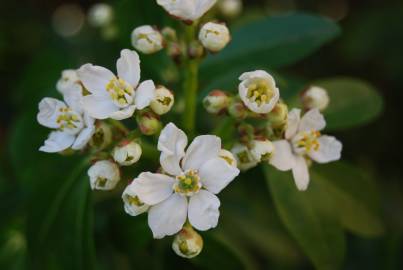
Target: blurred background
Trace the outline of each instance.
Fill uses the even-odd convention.
[[[233,220],[231,215],[224,214],[216,233],[205,233],[205,250],[197,259],[190,261],[179,258],[170,250],[170,239],[154,241],[146,224],[146,217],[131,218],[123,213],[119,194],[92,196],[87,188],[79,188],[87,183],[84,172],[82,181],[67,187],[59,180],[73,168],[79,156],[66,158],[36,152],[48,132],[36,123],[37,104],[43,96],[56,96],[55,85],[63,69],[79,67],[83,63],[92,62],[112,68],[121,48],[130,48],[130,32],[136,26],[144,24],[176,25],[152,0],[119,0],[106,2],[113,7],[114,15],[113,22],[106,27],[96,27],[97,22],[88,18],[91,7],[99,1],[39,0],[10,1],[2,0],[0,4],[0,243],[0,269],[89,269],[168,269],[175,268],[198,269],[312,269],[311,264],[292,237],[287,234],[272,206],[271,197],[256,187],[260,172],[252,171],[249,185],[235,184],[233,193],[223,193],[223,205],[239,205],[237,198],[260,198],[252,210],[263,214],[259,224],[246,219]],[[341,269],[403,269],[403,194],[401,146],[402,130],[401,126],[403,77],[402,55],[403,41],[403,2],[388,0],[355,1],[351,0],[245,0],[242,15],[230,19],[223,17],[234,28],[260,17],[296,11],[302,11],[329,17],[339,23],[343,34],[304,60],[280,70],[295,77],[301,77],[312,80],[336,76],[350,76],[365,80],[375,86],[384,100],[384,112],[374,121],[362,126],[333,133],[344,143],[344,159],[358,165],[374,179],[384,229],[377,236],[362,237],[346,233],[346,249]],[[174,85],[178,75],[171,62],[160,55],[142,57],[143,76]],[[244,229],[245,239],[235,239],[239,233]],[[248,211],[245,205],[240,205],[240,209]],[[55,195],[61,189],[61,197]],[[262,202],[269,206],[263,209]],[[63,216],[58,214],[63,208]]]

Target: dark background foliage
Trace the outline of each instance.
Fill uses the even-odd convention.
[[[331,17],[339,23],[343,33],[308,57],[292,65],[279,65],[275,70],[297,81],[310,82],[332,77],[355,77],[369,82],[384,99],[383,112],[373,121],[343,130],[335,128],[333,133],[344,143],[344,163],[318,168],[313,177],[315,184],[309,192],[308,199],[297,194],[280,211],[278,206],[281,195],[294,194],[284,182],[273,181],[285,176],[269,177],[276,172],[264,170],[271,194],[267,191],[263,173],[258,168],[232,185],[232,191],[223,192],[223,212],[218,230],[204,234],[205,249],[199,258],[189,261],[176,257],[170,249],[170,239],[153,241],[144,216],[134,219],[123,213],[119,192],[103,195],[90,193],[85,173],[86,163],[80,156],[63,157],[38,153],[37,149],[48,132],[36,123],[35,116],[39,100],[46,95],[56,96],[54,85],[62,69],[74,67],[89,61],[112,67],[121,48],[129,47],[129,34],[134,26],[142,24],[174,24],[152,0],[118,0],[109,2],[116,8],[116,24],[120,32],[115,40],[104,40],[99,30],[92,28],[85,23],[79,34],[68,38],[58,35],[52,25],[55,10],[62,4],[73,3],[79,5],[84,13],[96,1],[36,0],[20,1],[2,1],[0,5],[0,77],[0,269],[169,269],[173,268],[200,269],[311,269],[312,265],[306,255],[319,268],[370,269],[402,269],[403,239],[403,188],[401,168],[401,129],[403,74],[402,59],[403,37],[403,5],[402,1],[304,0],[265,0],[245,1],[245,15],[232,23],[235,29],[255,19],[296,10]],[[334,240],[329,247],[315,247],[295,237],[301,231],[306,233],[306,228],[292,226],[299,223],[298,217],[290,216],[291,222],[285,227],[282,222],[289,212],[301,205],[316,207],[324,202],[323,190],[331,192],[326,181],[328,175],[354,190],[352,200],[363,197],[371,208],[379,208],[380,222],[376,219],[355,220],[354,216],[362,217],[367,211],[352,203],[340,204],[325,209],[325,213],[342,211],[346,218],[344,226],[350,229],[344,238],[324,233],[325,238]],[[175,69],[162,54],[143,58],[143,75],[174,85]],[[350,115],[344,115],[345,120],[377,107],[369,107],[358,99]],[[329,265],[321,261],[329,255],[339,262]],[[331,222],[323,218],[324,226],[334,233]],[[208,90],[215,81],[206,74],[201,74],[212,83],[203,86]],[[136,175],[143,167],[136,166],[130,176]],[[151,160],[145,167],[156,166]],[[314,250],[324,255],[310,254]]]

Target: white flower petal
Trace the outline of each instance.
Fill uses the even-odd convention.
[[[75,137],[75,136],[64,132],[58,131],[54,131],[53,133],[52,131],[42,147],[40,147],[39,151],[50,153],[55,153],[63,151],[67,149],[73,144]]]
[[[195,227],[197,230],[204,231],[208,230],[217,226],[220,213],[219,212],[220,202],[218,198],[213,194],[208,191],[204,190],[200,190],[199,192],[190,198],[189,205],[188,215],[189,221],[193,227]]]
[[[182,166],[185,171],[190,169],[197,170],[207,161],[214,158],[218,157],[221,149],[221,140],[219,137],[212,135],[203,135],[195,138],[188,148],[186,152],[185,156],[182,162]]]
[[[95,132],[95,128],[94,126],[90,126],[90,127],[85,128],[80,132],[75,140],[74,144],[72,145],[72,149],[75,150],[80,150],[84,148],[91,139],[93,135]]]
[[[327,136],[325,135],[318,138],[319,146],[319,147],[318,151],[314,151],[314,150],[309,153],[309,156],[315,161],[319,163],[326,163],[339,160],[341,157],[342,146],[341,142],[336,139],[336,138],[332,136]]]
[[[136,109],[136,107],[134,104],[123,109],[118,110],[120,111],[113,112],[110,116],[111,119],[118,120],[123,120],[131,117],[134,113]]]
[[[265,71],[263,70],[255,70],[257,71],[247,72],[243,73],[239,78],[239,80],[243,81],[246,80],[253,78],[263,78],[268,80],[272,82],[272,84],[275,84],[273,77]]]
[[[285,137],[286,139],[290,139],[294,136],[295,136],[298,131],[300,121],[300,117],[301,111],[302,110],[294,108],[288,113],[287,128],[285,133]]]
[[[77,73],[80,79],[88,91],[94,94],[102,95],[106,93],[106,85],[115,77],[113,73],[109,70],[103,67],[99,66],[95,66],[91,64],[86,64],[81,66]]]
[[[120,57],[117,61],[117,71],[119,78],[121,78],[133,86],[133,88],[136,88],[140,80],[140,62],[139,55],[134,51],[128,49],[124,49],[121,51],[121,55]]]
[[[59,124],[57,123],[57,119],[60,114],[60,110],[61,108],[65,108],[67,107],[65,103],[54,98],[43,98],[39,104],[39,112],[37,116],[37,121],[42,125],[49,128],[59,128]]]
[[[63,98],[64,100],[70,108],[74,111],[78,113],[82,113],[83,111],[82,100],[83,96],[82,91],[82,87],[80,84],[74,83],[76,84],[71,84],[69,88],[64,91]]]
[[[134,204],[129,200],[129,196],[133,198],[138,198],[138,191],[137,193],[138,186],[136,181],[132,181],[132,183],[131,184],[127,186],[122,195],[122,198],[124,202],[124,208],[126,213],[132,216],[136,216],[148,211],[148,210],[150,206],[146,204],[138,205],[140,204]]]
[[[285,140],[282,140],[278,141],[274,141],[273,144],[275,149],[269,162],[272,165],[279,170],[283,171],[287,171],[292,169],[294,167],[295,163],[295,157],[292,151],[292,150],[291,146],[289,142]]]
[[[164,171],[169,174],[175,176],[181,175],[183,172],[180,166],[180,161],[182,157],[178,155],[169,155],[163,152],[162,151],[160,158],[160,163]]]
[[[192,17],[193,20],[196,20],[203,16],[207,11],[211,9],[213,5],[218,1],[216,0],[197,0],[196,3],[195,11]]]
[[[162,174],[156,174],[148,172],[144,172],[139,175],[134,181],[136,181],[138,186],[137,193],[138,191],[138,196],[140,200],[147,204],[152,205],[158,204],[169,197],[173,192],[173,185],[175,181],[173,178]]]
[[[293,168],[292,171],[295,183],[297,187],[300,191],[304,191],[307,189],[309,182],[309,175],[308,166],[304,157],[302,156],[296,156],[295,159],[295,163]]]
[[[237,176],[238,176],[240,171],[235,167],[228,164],[228,162],[221,158],[217,157],[209,160],[202,165],[199,170],[199,174],[202,184],[206,189],[214,194],[218,194],[220,192]]]
[[[151,79],[146,81],[142,82],[138,87],[135,92],[135,104],[138,109],[141,110],[150,105],[151,101],[155,98],[156,88],[154,83]]]
[[[152,231],[154,238],[160,239],[168,235],[173,235],[181,230],[186,220],[188,206],[186,198],[177,194],[172,194],[169,198],[162,202],[150,208],[148,216],[148,223]]]
[[[96,119],[105,119],[109,118],[112,114],[118,111],[119,109],[112,101],[108,96],[104,95],[99,96],[97,95],[90,95],[88,96],[84,96],[83,99],[83,106],[87,113],[92,117]]]
[[[184,156],[185,152],[184,150],[188,142],[186,134],[173,123],[168,123],[161,132],[159,137],[158,144],[158,150],[167,154],[168,155],[174,155],[182,157]]]
[[[318,109],[311,109],[310,111],[306,112],[302,118],[301,119],[299,126],[299,131],[310,131],[314,130],[316,131],[320,131],[325,128],[326,124],[326,122],[323,115],[322,115]]]

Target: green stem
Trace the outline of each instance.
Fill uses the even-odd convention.
[[[197,102],[198,81],[198,77],[199,63],[197,59],[190,59],[186,52],[184,63],[184,77],[183,90],[185,97],[185,111],[183,115],[183,126],[186,131],[190,137],[193,137],[195,130],[195,123]],[[186,26],[186,45],[187,49],[191,43],[195,38],[196,28],[195,24],[190,26]]]

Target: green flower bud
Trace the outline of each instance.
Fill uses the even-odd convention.
[[[151,135],[157,134],[162,128],[162,124],[158,115],[152,111],[146,110],[137,114],[136,119],[139,128],[142,134],[150,136]]]
[[[248,110],[245,106],[243,102],[239,99],[233,99],[230,104],[228,108],[228,111],[229,115],[238,120],[242,120],[246,118],[248,115]]]
[[[271,112],[267,114],[267,118],[270,123],[272,127],[277,128],[283,126],[287,123],[288,111],[288,106],[284,103],[280,102],[276,104],[276,105]]]
[[[102,150],[109,146],[112,141],[112,132],[110,126],[103,122],[99,121],[96,124],[96,128],[95,132],[90,141],[89,144],[92,148],[94,148],[98,150]]]

